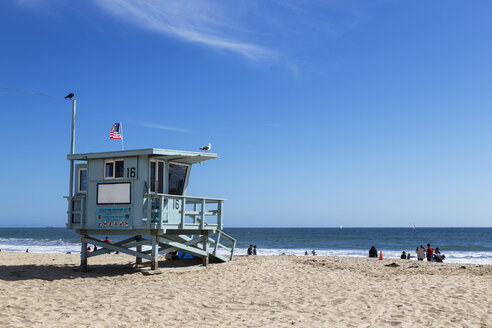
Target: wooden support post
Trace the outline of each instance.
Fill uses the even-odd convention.
[[[142,258],[137,256],[136,259],[136,265],[137,267],[141,267],[142,265]],[[136,251],[139,253],[143,252],[142,251],[142,247],[143,246],[140,245],[136,246]],[[136,240],[137,242],[141,240],[141,235],[137,235],[136,238]]]
[[[159,236],[155,235],[153,235],[152,238],[152,246],[151,265],[151,270],[158,270],[159,244]]]
[[[87,270],[87,244],[86,237],[88,236],[82,235],[81,238],[81,261],[80,270],[83,271]]]
[[[202,240],[203,250],[204,250],[206,254],[202,259],[203,262],[201,263],[205,266],[208,266],[209,262],[209,238],[208,231],[204,231],[203,234]]]

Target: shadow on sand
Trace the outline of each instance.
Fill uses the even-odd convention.
[[[123,265],[119,264],[105,265],[89,265],[88,270],[82,272],[78,266],[68,265],[13,265],[5,266],[0,265],[0,280],[7,281],[14,281],[38,279],[42,280],[51,281],[66,279],[91,278],[121,276],[131,274],[140,273],[144,270],[150,270],[150,262],[144,262],[143,267],[139,267],[129,264]],[[199,267],[202,263],[201,259],[184,259],[176,261],[159,261],[159,269],[174,268],[190,268]]]

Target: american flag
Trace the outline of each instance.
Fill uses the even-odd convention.
[[[122,137],[120,131],[120,123],[115,123],[112,127],[110,131],[110,139],[122,139]]]

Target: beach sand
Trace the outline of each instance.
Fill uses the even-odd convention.
[[[214,264],[207,269],[174,271],[148,276],[131,267],[135,258],[125,255],[106,255],[88,259],[91,272],[80,272],[72,270],[79,264],[79,254],[45,254],[0,252],[0,327],[248,327],[492,327],[492,267],[466,264],[432,263],[391,259],[380,260],[363,258],[272,256],[240,256],[230,263]],[[396,262],[398,267],[385,266]]]

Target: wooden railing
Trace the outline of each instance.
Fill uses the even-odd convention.
[[[69,206],[67,213],[68,217],[67,223],[67,227],[72,228],[75,224],[81,227],[85,227],[85,210],[86,196],[84,195],[82,196],[73,196],[71,197],[67,196],[63,197],[68,200]]]
[[[223,217],[223,205],[224,199],[196,197],[166,194],[146,194],[144,197],[144,213],[143,217],[147,219],[147,224],[154,228],[162,228],[169,226],[178,225],[177,229],[185,229],[189,228],[198,229],[204,229],[208,227],[213,227],[218,229],[222,229],[223,225],[222,221]],[[206,217],[210,217],[215,218],[215,223],[207,222]],[[167,221],[168,216],[173,216],[172,222]],[[178,214],[180,219],[175,219]],[[211,205],[213,208],[206,208]]]
[[[214,249],[212,253],[212,254],[217,257],[221,257],[218,253],[219,250],[222,249],[226,251],[230,254],[229,256],[229,260],[231,261],[233,260],[234,252],[236,244],[236,240],[221,230],[217,231],[217,235],[216,239],[210,238],[209,239],[214,245]],[[220,242],[221,240],[222,239],[226,239],[230,245],[230,246],[225,245],[225,244]]]

